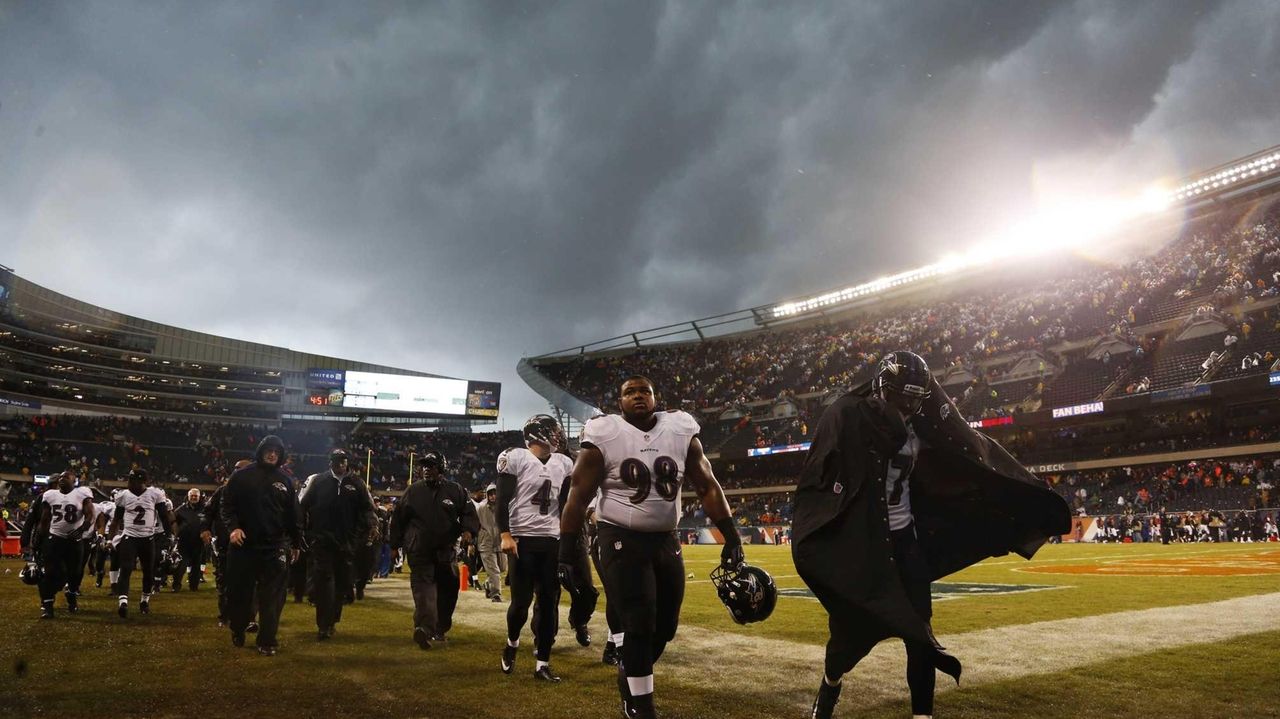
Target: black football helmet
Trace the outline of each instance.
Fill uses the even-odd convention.
[[[776,605],[777,591],[773,578],[764,569],[744,563],[734,567],[719,565],[711,571],[711,580],[716,589],[720,601],[726,606],[735,622],[742,624],[748,624],[765,620],[770,616]]]
[[[565,433],[558,420],[548,414],[539,414],[531,417],[524,424],[523,433],[526,446],[531,442],[538,442],[548,445],[553,452],[558,451],[566,446]]]
[[[447,474],[448,464],[446,458],[440,453],[436,451],[429,451],[422,456],[421,461],[421,465],[425,468],[429,466],[433,466],[438,469],[441,475]]]
[[[931,374],[926,362],[922,357],[910,351],[900,350],[884,356],[879,362],[872,384],[872,391],[883,398],[887,390],[914,398],[927,398],[931,390]]]
[[[39,584],[43,577],[43,569],[37,562],[28,562],[20,571],[20,580],[25,584],[34,586]]]

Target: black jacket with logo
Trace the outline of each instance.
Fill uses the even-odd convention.
[[[233,473],[221,491],[220,515],[228,535],[240,528],[246,534],[242,549],[266,549],[301,548],[302,539],[298,517],[298,501],[292,479],[277,466],[266,464],[262,461],[264,449],[274,443],[282,448],[279,438],[269,436],[259,445],[256,462]]]
[[[412,484],[396,506],[390,526],[390,544],[393,549],[403,549],[411,561],[415,557],[438,561],[452,560],[456,541],[465,530],[476,536],[479,530],[479,520],[472,502],[466,491],[454,481],[442,480],[434,484],[423,481]]]
[[[375,521],[372,498],[364,483],[350,475],[339,480],[331,470],[310,476],[300,495],[300,503],[308,548],[324,547],[348,553],[366,545]]]

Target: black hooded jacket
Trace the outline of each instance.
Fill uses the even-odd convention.
[[[892,636],[937,645],[927,622],[912,611],[892,561],[885,486],[887,466],[908,437],[905,423],[864,385],[836,400],[822,415],[795,493],[792,552],[798,572],[831,615],[854,623],[874,642]],[[1065,501],[1026,469],[996,442],[969,427],[935,379],[928,399],[910,422],[924,445],[909,481],[918,542],[934,581],[989,557],[1013,552],[1029,559],[1050,536],[1071,531],[1070,513]],[[938,650],[937,667],[958,676],[959,665]]]
[[[348,553],[366,545],[375,520],[372,498],[364,483],[352,475],[339,479],[330,470],[310,476],[300,495],[300,501],[307,542],[310,548],[322,547]]]
[[[284,444],[277,436],[264,437],[257,449],[254,463],[234,472],[220,491],[220,515],[228,536],[239,528],[245,533],[244,549],[266,549],[301,548],[302,544],[296,491],[291,478],[277,466],[263,463],[264,452],[269,447],[278,448],[281,462],[284,458]]]

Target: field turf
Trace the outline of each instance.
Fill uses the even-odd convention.
[[[579,718],[618,716],[614,671],[598,662],[603,641],[603,599],[594,624],[596,646],[579,648],[564,621],[552,662],[565,681],[554,687],[533,682],[532,640],[526,629],[514,675],[499,672],[504,607],[464,591],[448,646],[422,652],[410,640],[411,614],[405,575],[373,583],[369,598],[347,609],[333,641],[317,643],[311,606],[289,602],[283,614],[280,655],[269,659],[231,645],[228,632],[216,627],[214,586],[156,597],[151,615],[119,620],[108,592],[86,583],[78,617],[60,611],[53,622],[39,622],[36,592],[18,581],[19,561],[0,561],[0,648],[9,667],[0,674],[0,699],[12,717],[242,717],[281,716]],[[1032,562],[1003,556],[966,570],[935,586],[935,631],[966,665],[966,680],[956,689],[940,674],[937,717],[1038,717],[1199,715],[1221,717],[1280,716],[1280,545],[1235,544],[1159,545],[1047,545]],[[784,547],[748,547],[748,558],[771,571],[785,594],[771,620],[759,625],[736,626],[716,599],[706,576],[718,557],[718,547],[688,547],[685,551],[689,580],[679,634],[656,669],[657,704],[665,717],[803,717],[820,675],[826,618],[818,602],[807,598]],[[909,717],[899,644],[885,642],[850,676],[836,716]]]

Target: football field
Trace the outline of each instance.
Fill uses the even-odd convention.
[[[80,615],[68,616],[59,597],[57,620],[39,622],[36,591],[18,581],[19,561],[5,560],[0,578],[0,642],[8,669],[0,675],[0,697],[10,716],[161,717],[191,716],[591,718],[619,716],[613,669],[599,662],[604,635],[603,601],[593,622],[596,645],[579,648],[563,620],[552,662],[565,681],[553,686],[533,682],[532,639],[526,628],[514,675],[499,672],[506,606],[487,602],[479,592],[463,592],[448,645],[422,652],[411,641],[411,604],[405,575],[373,582],[365,600],[347,608],[334,640],[317,643],[312,607],[288,601],[282,621],[280,654],[270,659],[231,645],[228,632],[215,626],[215,595],[211,581],[198,592],[163,593],[153,601],[152,615],[118,619],[109,593],[86,580]],[[1211,716],[1220,717],[1280,717],[1280,544],[1046,545],[1031,563],[1016,557],[995,558],[934,584],[934,628],[941,642],[965,664],[961,687],[938,675],[937,717]],[[679,634],[656,668],[657,702],[662,717],[803,717],[820,678],[826,615],[797,577],[786,547],[748,546],[748,559],[773,573],[782,595],[772,618],[758,625],[733,624],[707,579],[720,548],[693,546],[685,549],[689,580]],[[902,644],[885,641],[847,678],[837,717],[900,717],[909,715]]]

